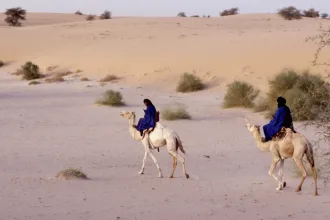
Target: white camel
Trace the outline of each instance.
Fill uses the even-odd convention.
[[[179,148],[184,155],[185,151],[183,148],[182,143],[178,135],[172,130],[168,128],[157,122],[155,127],[153,131],[149,134],[147,134],[142,138],[139,131],[134,127],[136,120],[136,116],[134,112],[123,111],[119,114],[128,120],[129,124],[129,132],[134,139],[142,143],[144,147],[145,151],[143,159],[142,167],[139,173],[140,175],[145,173],[144,172],[146,159],[148,154],[151,158],[157,167],[159,173],[158,177],[161,178],[163,177],[162,172],[157,160],[153,154],[151,150],[162,147],[166,146],[169,153],[173,158],[173,165],[172,172],[169,178],[173,178],[174,173],[177,165],[177,160],[181,161],[184,175],[188,180],[189,176],[186,172],[185,165],[185,159],[177,153]]]
[[[246,126],[251,133],[252,133],[258,147],[263,151],[270,152],[272,155],[272,162],[268,174],[274,178],[278,182],[278,186],[275,190],[282,190],[286,186],[286,182],[283,182],[283,170],[284,160],[288,158],[293,158],[293,159],[302,173],[302,179],[295,192],[301,191],[302,186],[305,179],[307,175],[306,170],[303,163],[303,156],[305,155],[312,169],[314,181],[314,185],[315,189],[314,194],[316,196],[318,195],[317,186],[317,175],[314,162],[313,151],[312,147],[308,140],[300,133],[294,133],[291,129],[287,128],[285,130],[285,136],[282,138],[277,138],[270,140],[272,141],[264,142],[264,137],[261,137],[259,125],[251,125],[247,122]],[[274,170],[279,161],[280,164],[278,172],[278,177],[274,174]]]

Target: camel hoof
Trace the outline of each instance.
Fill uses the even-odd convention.
[[[186,178],[189,179],[191,177],[187,174],[185,174]]]
[[[319,195],[316,191],[314,194],[314,196],[318,196]]]
[[[297,188],[296,191],[296,192],[300,192],[301,190],[301,188]]]
[[[158,175],[158,178],[163,178],[163,176],[162,175]]]
[[[172,175],[170,176],[169,177],[169,178],[173,178],[173,175]]]
[[[142,171],[141,171],[137,174],[142,175],[145,173]]]
[[[283,182],[283,188],[287,187],[286,186],[286,182]]]

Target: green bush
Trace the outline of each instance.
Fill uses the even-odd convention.
[[[270,88],[267,98],[269,115],[275,112],[277,105],[276,100],[278,96],[282,96],[287,99],[287,104],[291,110],[292,114],[294,120],[302,121],[309,120],[313,120],[317,118],[319,114],[328,104],[330,96],[329,84],[324,81],[320,75],[314,75],[307,71],[303,71],[301,74],[293,70],[284,70],[276,75],[273,80],[269,80]]]
[[[111,13],[112,12],[105,10],[107,11],[103,11],[105,12],[101,14],[100,17],[101,20],[111,19],[112,18]]]
[[[319,11],[317,11],[313,8],[308,9],[310,10],[306,10],[303,12],[303,16],[306,17],[314,18],[319,17],[320,17]]]
[[[241,107],[245,107],[250,108],[254,106],[254,101],[257,96],[258,96],[259,92],[260,91],[256,89],[251,85],[247,83],[239,81],[234,81],[234,82],[228,85],[228,88],[226,93],[224,97],[224,101],[223,106],[224,108]]]
[[[34,64],[31,62],[26,62],[21,68],[21,70],[16,71],[19,72],[21,71],[23,76],[22,79],[27,80],[32,80],[42,78],[42,75],[40,74],[38,65]]]
[[[176,89],[177,92],[184,92],[182,93],[188,92],[192,92],[201,90],[205,88],[205,86],[202,82],[201,79],[194,75],[189,73],[184,73],[181,77]]]
[[[173,104],[173,105],[163,108],[160,114],[162,118],[162,119],[171,121],[175,120],[190,119],[192,119],[191,118],[190,114],[186,111],[186,109],[183,105],[177,104]]]
[[[107,90],[104,94],[102,98],[98,100],[97,99],[97,104],[113,106],[122,106],[126,104],[123,102],[123,98],[120,92],[115,91],[111,90]]]
[[[230,8],[232,9],[225,10],[221,12],[220,11],[220,16],[223,16],[236,15],[238,14],[238,10],[240,10],[236,7],[234,8]]]
[[[288,6],[290,7],[285,7],[279,10],[278,11],[278,15],[287,20],[297,20],[302,18],[302,14],[301,14],[300,10],[299,10],[296,8],[292,6]]]

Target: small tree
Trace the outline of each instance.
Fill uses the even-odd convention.
[[[288,6],[290,7],[285,7],[281,9],[279,9],[278,14],[283,18],[287,20],[297,20],[302,18],[302,14],[301,14],[300,10],[299,10],[296,8],[292,6]]]
[[[185,12],[179,12],[177,16],[178,17],[186,17],[186,16]]]
[[[319,17],[320,17],[319,11],[317,11],[313,8],[308,9],[310,10],[306,10],[303,12],[303,16],[306,17],[314,18]]]
[[[105,11],[104,12],[104,13],[100,15],[100,19],[104,20],[105,19],[111,19],[112,17],[111,16],[111,12],[107,10]]]
[[[83,13],[78,10],[78,11],[75,12],[76,15],[83,15]]]
[[[220,16],[225,16],[234,15],[238,14],[238,10],[240,10],[236,7],[234,8],[228,9],[221,12],[220,11]]]
[[[9,26],[13,26],[17,27],[21,26],[20,20],[26,20],[25,15],[26,17],[26,10],[23,9],[19,7],[15,7],[17,8],[11,8],[6,10],[5,14],[6,16],[5,21]]]
[[[322,19],[325,19],[329,17],[330,16],[326,13],[322,13],[321,16]]]

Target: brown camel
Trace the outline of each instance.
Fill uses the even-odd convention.
[[[268,173],[278,182],[278,186],[275,190],[282,190],[286,186],[286,182],[283,182],[283,170],[284,160],[288,158],[293,158],[293,159],[302,173],[302,179],[295,192],[301,191],[302,186],[305,179],[307,175],[306,170],[303,163],[303,157],[305,154],[307,159],[312,169],[315,189],[314,194],[316,196],[318,195],[317,186],[317,175],[315,167],[313,154],[313,150],[309,142],[302,134],[298,133],[294,133],[291,129],[287,128],[285,130],[285,136],[282,138],[274,138],[270,141],[264,143],[264,139],[260,133],[260,125],[251,125],[247,122],[246,126],[248,130],[252,133],[258,147],[263,151],[270,152],[272,155],[272,163]],[[274,174],[274,170],[278,162],[280,162],[278,177]]]

